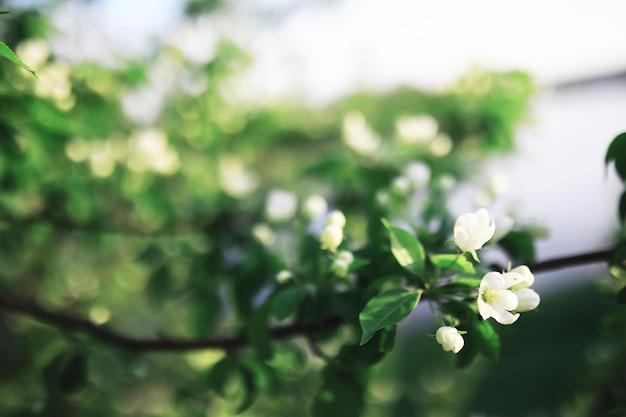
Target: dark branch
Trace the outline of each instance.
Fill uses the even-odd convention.
[[[231,351],[244,347],[250,343],[245,335],[226,336],[203,339],[190,340],[170,338],[144,339],[135,338],[121,334],[105,326],[98,325],[86,319],[80,318],[66,313],[56,312],[46,309],[34,302],[15,301],[0,297],[0,309],[32,317],[43,322],[68,330],[86,333],[104,342],[135,351],[141,352],[156,351],[167,352],[178,351],[176,352],[213,348]],[[326,320],[319,325],[303,324],[295,324],[271,328],[270,337],[275,340],[290,338],[295,336],[310,334],[333,328],[341,324],[341,319],[334,317]]]
[[[529,265],[529,267],[533,273],[538,273],[570,267],[574,267],[587,264],[598,263],[607,263],[610,259],[613,249],[606,249],[608,250],[603,250],[575,255],[557,258],[539,262]]]
[[[193,340],[169,338],[139,339],[124,335],[113,330],[108,327],[96,324],[86,319],[77,317],[66,313],[52,311],[44,308],[35,302],[19,301],[0,297],[0,309],[11,312],[32,317],[38,320],[66,330],[85,333],[104,342],[138,352],[177,352],[212,348],[232,351],[246,346],[250,343],[245,335],[235,335]],[[548,260],[529,265],[530,269],[536,273],[594,263],[604,263],[609,261],[612,250],[604,250]],[[332,317],[317,325],[305,324],[296,324],[270,328],[270,337],[274,340],[284,339],[302,335],[306,336],[336,327],[343,323],[339,317]]]

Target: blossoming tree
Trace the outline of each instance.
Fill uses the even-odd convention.
[[[447,207],[448,195],[470,175],[468,166],[487,155],[512,149],[515,126],[523,120],[534,87],[529,77],[518,72],[498,73],[475,70],[439,95],[404,88],[387,94],[356,94],[320,110],[289,105],[257,107],[234,101],[227,91],[247,59],[235,43],[223,38],[210,60],[199,64],[187,61],[176,47],[162,48],[151,61],[113,70],[91,63],[71,65],[55,58],[45,40],[25,38],[11,46],[0,43],[0,99],[0,179],[3,189],[0,207],[0,413],[6,415],[272,415],[354,416],[401,413],[416,395],[436,399],[442,382],[431,378],[417,395],[407,386],[393,392],[376,377],[378,363],[395,350],[397,330],[418,306],[427,305],[436,325],[418,327],[421,344],[443,348],[402,364],[452,361],[478,381],[488,360],[497,370],[500,354],[502,337],[540,310],[547,299],[531,288],[541,272],[587,262],[604,262],[615,279],[611,302],[625,303],[626,250],[622,229],[609,249],[537,263],[533,247],[534,229],[524,225],[524,219],[493,219],[487,206],[456,217]],[[124,104],[157,91],[164,105],[152,121],[138,120]],[[626,402],[612,391],[597,390],[585,396],[584,410],[620,411]],[[603,162],[613,164],[621,180],[626,179],[626,138],[624,134],[614,139]],[[466,396],[456,395],[449,415],[465,415],[472,410]],[[619,364],[623,340],[606,344],[604,356]],[[601,310],[605,322],[624,323],[624,313]],[[597,387],[620,383],[619,376],[602,373]],[[626,211],[626,191],[617,206],[623,224]]]

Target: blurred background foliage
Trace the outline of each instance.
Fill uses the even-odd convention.
[[[56,58],[46,39],[52,28],[43,12],[20,8],[0,19],[0,35],[37,74],[37,78],[3,60],[0,64],[0,291],[3,299],[34,300],[47,309],[64,311],[137,338],[205,338],[247,332],[255,346],[228,351],[209,349],[179,353],[134,351],[3,310],[0,316],[0,414],[8,416],[221,416],[241,411],[248,416],[337,415],[441,416],[468,415],[602,415],[624,403],[624,315],[602,292],[588,285],[544,296],[540,310],[502,332],[502,356],[496,365],[479,358],[466,369],[454,369],[454,359],[427,336],[429,324],[406,325],[397,337],[395,349],[387,357],[369,344],[359,348],[353,327],[343,326],[308,338],[300,337],[270,343],[264,340],[267,322],[317,324],[337,314],[347,321],[376,290],[399,281],[380,218],[402,219],[418,231],[427,249],[440,249],[449,237],[453,220],[447,210],[446,196],[489,155],[514,150],[514,129],[527,118],[528,102],[535,90],[531,78],[520,72],[496,73],[477,68],[439,94],[405,87],[384,93],[360,92],[318,109],[285,102],[260,106],[239,100],[233,90],[238,76],[254,57],[226,37],[218,41],[214,56],[204,64],[189,62],[178,48],[166,44],[146,60],[127,60],[113,68],[90,62],[70,63]],[[353,281],[321,281],[317,264],[325,259],[305,211],[305,200],[317,194],[348,217],[346,235],[359,263]],[[305,285],[282,320],[268,317],[266,299],[296,285],[275,283],[280,270],[294,271]],[[298,212],[287,220],[273,215],[266,201],[278,189],[296,195]],[[515,230],[504,247],[515,261],[534,261],[529,231]],[[416,186],[397,180],[416,161],[428,172]],[[217,2],[189,1],[188,12],[193,16],[225,7]],[[324,356],[336,358],[325,366]]]

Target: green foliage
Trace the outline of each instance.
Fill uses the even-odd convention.
[[[418,277],[423,277],[425,268],[425,253],[424,249],[420,243],[412,234],[405,230],[391,225],[384,221],[385,226],[389,230],[391,246],[391,250],[398,263],[405,269]]]
[[[0,224],[0,369],[0,415],[172,416],[270,415],[363,416],[375,409],[376,365],[403,346],[403,338],[396,339],[396,325],[410,314],[422,298],[440,310],[442,318],[464,332],[466,343],[457,360],[471,370],[485,358],[494,362],[501,353],[500,336],[489,321],[480,320],[475,310],[476,290],[485,271],[465,255],[452,254],[447,244],[454,220],[447,210],[446,178],[461,182],[470,171],[465,157],[469,152],[477,158],[513,148],[514,128],[523,120],[533,88],[529,77],[517,72],[497,73],[476,69],[443,93],[428,93],[405,87],[387,93],[355,93],[324,108],[309,108],[290,103],[259,106],[236,99],[230,88],[251,58],[234,43],[222,38],[211,61],[202,65],[190,63],[170,44],[145,61],[133,59],[113,69],[90,63],[68,64],[48,54],[35,68],[38,80],[7,64],[0,73]],[[306,200],[313,195],[323,196],[329,208],[340,210],[347,219],[340,249],[352,252],[346,275],[332,269],[340,254],[322,250],[318,235],[328,213],[307,213]],[[533,235],[515,230],[498,243],[515,262],[533,263]],[[24,33],[43,40],[42,27],[34,15],[20,15],[8,32],[19,56]],[[435,136],[415,142],[402,137],[398,124],[423,116],[437,125]],[[296,210],[280,220],[269,215],[268,196],[276,188],[294,194]],[[350,119],[381,142],[372,152],[354,143],[348,130]],[[412,162],[419,162],[430,171],[426,183],[398,187]],[[415,355],[408,363],[427,367],[434,358],[452,358],[431,341],[437,354]],[[225,6],[223,2],[188,2],[191,15]],[[137,98],[157,92],[159,109],[146,116],[147,104]],[[607,161],[618,164],[622,154],[611,147]],[[276,282],[280,271],[287,271],[288,280]],[[612,267],[621,267],[624,260],[615,258]]]
[[[84,389],[87,384],[87,358],[84,354],[76,352],[62,352],[53,358],[51,362],[43,369],[43,377],[46,388],[51,395],[69,396],[75,394]]]
[[[512,259],[519,264],[532,264],[535,260],[535,252],[533,236],[530,232],[524,231],[518,231],[514,230],[509,232],[505,237],[498,241],[498,245],[503,248]]]
[[[368,302],[359,317],[361,327],[363,332],[360,343],[362,345],[366,343],[371,339],[375,332],[388,326],[394,325],[409,315],[418,303],[422,293],[420,290],[407,290],[398,288],[386,291],[376,296]]]
[[[430,256],[430,260],[436,267],[446,269],[450,269],[461,272],[467,274],[475,274],[475,269],[473,263],[467,258],[466,254],[438,254]]]
[[[605,164],[608,166],[612,162],[614,162],[615,169],[622,181],[626,181],[626,133],[622,133],[614,138],[609,147],[607,151],[605,159]]]
[[[23,69],[29,72],[36,77],[36,73],[29,67],[20,60],[15,54],[4,42],[0,41],[0,56],[5,58],[14,64]]]

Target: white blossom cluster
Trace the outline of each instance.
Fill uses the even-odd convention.
[[[534,275],[526,265],[521,265],[502,273],[493,271],[485,274],[480,282],[477,299],[477,309],[480,316],[485,320],[492,318],[501,324],[506,325],[514,323],[519,317],[521,313],[535,309],[540,304],[540,296],[529,287],[534,283]],[[470,253],[475,260],[479,262],[476,251],[480,249],[494,236],[496,229],[495,223],[486,209],[482,208],[474,213],[463,214],[457,218],[454,227],[454,241],[457,247],[463,252]],[[458,353],[464,345],[463,333],[451,326],[442,326],[437,330],[436,337],[437,342],[441,344],[444,350]]]

